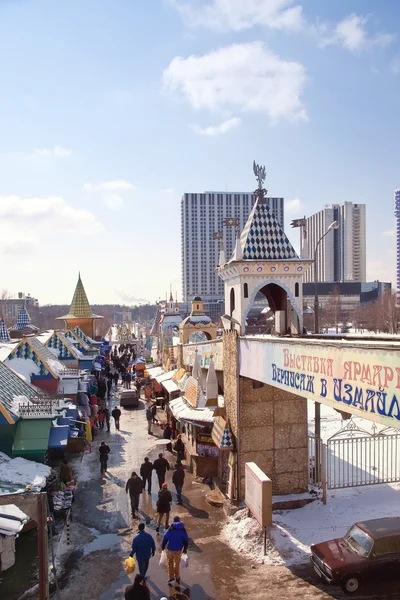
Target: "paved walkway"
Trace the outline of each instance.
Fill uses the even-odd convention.
[[[60,600],[123,600],[125,586],[132,581],[134,575],[126,576],[122,562],[129,554],[132,537],[136,533],[138,521],[131,520],[129,500],[125,492],[125,483],[132,470],[138,471],[145,455],[152,460],[157,456],[156,436],[148,436],[144,405],[142,401],[139,410],[123,410],[120,432],[116,432],[113,423],[111,433],[101,433],[94,443],[92,453],[86,453],[82,462],[74,507],[70,546],[65,546],[65,534],[59,549],[66,562],[66,570],[61,581]],[[237,554],[221,539],[220,534],[225,517],[222,509],[211,507],[204,500],[209,487],[194,481],[191,475],[187,474],[183,493],[184,506],[173,505],[172,515],[179,514],[188,531],[190,538],[189,553],[190,567],[182,572],[182,582],[184,593],[178,594],[174,588],[167,586],[167,571],[158,564],[163,528],[159,537],[155,532],[155,510],[158,488],[155,474],[153,478],[153,494],[143,493],[140,506],[142,520],[151,519],[147,528],[156,538],[157,554],[151,561],[148,574],[152,600],[158,600],[164,596],[184,600],[282,600],[295,599],[324,600],[330,598],[344,598],[341,590],[316,587],[317,582],[308,566],[295,574],[283,567],[269,567],[254,564]],[[98,449],[101,439],[105,439],[110,446],[109,471],[104,477],[100,476]],[[397,598],[389,592],[370,589],[366,595],[357,598]],[[167,482],[171,481],[172,471],[167,474]],[[166,452],[167,460],[172,455]]]

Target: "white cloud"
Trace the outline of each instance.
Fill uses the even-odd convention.
[[[306,110],[302,103],[301,97],[306,81],[305,69],[300,63],[285,61],[269,50],[260,41],[251,43],[232,45],[202,56],[191,56],[187,58],[175,57],[163,73],[164,88],[169,91],[180,91],[195,109],[206,109],[213,112],[225,113],[233,111],[265,113],[273,124],[283,119],[294,121],[307,119]]]
[[[353,13],[347,16],[341,21],[331,30],[325,23],[318,28],[321,34],[321,46],[334,45],[340,46],[351,51],[362,51],[370,48],[374,46],[379,46],[384,47],[394,41],[395,36],[386,33],[382,33],[374,35],[369,34],[367,30],[367,17]]]
[[[83,234],[88,235],[102,231],[103,227],[94,214],[89,211],[71,206],[62,197],[34,198],[22,198],[18,196],[0,196],[0,220],[2,224],[2,234],[0,242],[0,250],[11,254],[28,254],[38,246],[43,237],[56,237],[59,244],[59,237],[63,234]]]
[[[46,156],[60,158],[64,158],[72,154],[72,150],[70,150],[58,145],[57,145],[52,148],[37,148],[34,150],[34,154],[40,156]]]
[[[108,194],[104,197],[103,201],[106,207],[107,206],[109,209],[114,210],[118,210],[122,208],[124,202],[122,197],[117,194],[113,193],[115,194]]]
[[[302,204],[300,200],[301,199],[296,198],[296,199],[286,201],[285,204],[285,212],[288,214],[297,214],[298,217],[299,210],[302,208]]]
[[[394,231],[393,229],[389,229],[390,230],[383,231],[382,234],[384,237],[390,237],[394,236]]]
[[[231,30],[238,31],[260,25],[273,29],[284,30],[282,29],[295,30],[301,29],[303,22],[302,7],[291,0],[213,0],[205,2],[185,2],[177,0],[170,0],[170,4],[178,9],[183,19],[191,26],[202,26],[217,30]]]
[[[123,303],[127,303],[129,305],[136,305],[149,304],[149,300],[144,298],[134,296],[125,292],[125,291],[114,290],[117,295]]]
[[[112,181],[101,182],[96,184],[88,183],[83,185],[83,190],[89,192],[95,192],[112,191],[110,192],[119,191],[133,191],[138,188],[131,183],[123,180],[114,180]]]
[[[390,69],[393,74],[396,74],[394,75],[400,74],[400,56],[397,56],[393,58],[390,64]]]
[[[239,118],[234,117],[223,122],[216,126],[210,126],[205,128],[195,125],[190,125],[190,128],[196,133],[200,135],[209,136],[215,136],[227,133],[233,129],[237,128],[240,125],[241,121]]]

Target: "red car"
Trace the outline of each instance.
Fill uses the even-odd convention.
[[[343,538],[334,539],[311,546],[311,561],[315,571],[326,583],[340,584],[345,593],[350,594],[357,592],[364,581],[370,578],[382,580],[400,576],[400,517],[387,517],[355,523]]]

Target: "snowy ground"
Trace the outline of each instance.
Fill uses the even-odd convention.
[[[273,524],[268,533],[268,549],[266,558],[263,553],[263,535],[258,524],[254,518],[248,516],[247,508],[241,510],[229,519],[223,531],[223,537],[231,547],[259,563],[291,566],[308,562],[310,553],[310,545],[329,539],[342,536],[354,522],[375,517],[400,516],[400,483],[347,488],[342,490],[332,490],[328,492],[327,506],[320,501],[316,501],[300,509],[285,511],[275,511],[273,515]],[[349,422],[343,421],[340,414],[328,407],[321,405],[321,436],[325,442]],[[372,433],[373,423],[360,418],[352,419],[362,430]],[[308,401],[309,427],[310,434],[314,433],[314,402]],[[369,469],[368,464],[364,468]]]
[[[300,509],[286,511],[277,511],[273,513],[273,524],[268,533],[269,539],[267,557],[263,553],[263,534],[255,519],[249,516],[246,508],[238,512],[229,519],[223,533],[224,539],[236,550],[245,554],[257,562],[261,563],[291,566],[309,561],[310,545],[326,540],[343,536],[349,527],[355,522],[376,517],[400,516],[400,483],[336,490],[328,493],[327,506],[318,500]]]

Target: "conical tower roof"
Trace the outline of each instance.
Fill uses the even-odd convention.
[[[68,314],[61,317],[57,317],[57,319],[91,319],[102,318],[104,317],[94,314],[90,306],[82,281],[79,273],[78,279]]]
[[[70,307],[69,314],[78,318],[89,318],[92,316],[92,312],[81,278],[79,273],[78,280]]]
[[[10,342],[10,337],[6,328],[5,324],[4,319],[1,319],[0,322],[0,341],[6,343],[6,342]]]
[[[242,252],[243,260],[280,260],[297,259],[299,258],[279,223],[272,213],[268,205],[264,202],[260,202],[260,197],[256,202],[249,216],[240,238],[240,244]]]

